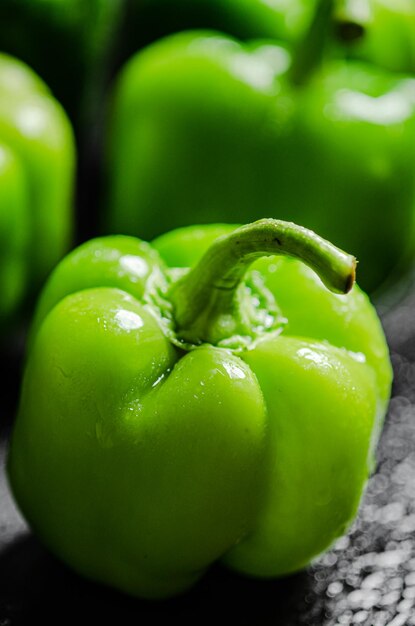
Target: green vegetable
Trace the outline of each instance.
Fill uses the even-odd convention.
[[[54,266],[68,250],[72,234],[73,220],[72,198],[74,177],[75,151],[72,129],[64,111],[37,75],[21,62],[8,56],[0,54],[0,284],[2,295],[0,303],[0,325],[2,329],[12,318],[27,294],[34,294]]]
[[[244,44],[218,33],[189,32],[177,34],[159,41],[134,56],[123,69],[115,85],[108,117],[106,171],[106,216],[102,227],[105,232],[129,234],[150,238],[177,226],[221,221],[244,222],[278,213],[281,218],[301,223],[357,256],[361,262],[360,283],[372,294],[397,271],[406,270],[414,255],[415,153],[415,80],[407,76],[399,77],[363,63],[323,59],[325,35],[331,19],[330,2],[323,0],[319,5],[314,22],[293,56],[286,48],[267,42]]]
[[[30,0],[0,0],[0,49],[26,62],[43,78],[66,109],[82,140],[89,123],[96,124],[100,104],[109,76],[128,58],[139,49],[158,38],[169,33],[199,27],[219,29],[241,38],[263,37],[293,39],[302,30],[310,17],[313,0],[274,0],[267,2],[260,0]]]
[[[234,570],[260,577],[274,577],[303,568],[343,533],[352,520],[374,460],[374,453],[390,393],[391,369],[385,339],[375,310],[354,281],[355,259],[304,228],[276,220],[262,220],[244,227],[219,226],[191,227],[164,235],[152,245],[123,235],[91,240],[70,253],[54,270],[41,297],[33,327],[19,410],[12,438],[8,466],[11,487],[21,511],[46,546],[82,575],[138,596],[157,598],[174,595],[191,587],[213,561],[220,559]]]

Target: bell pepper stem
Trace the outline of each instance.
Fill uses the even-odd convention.
[[[336,293],[347,293],[353,286],[355,279],[356,259],[309,230],[293,223],[272,219],[263,219],[237,229],[231,233],[217,239],[204,255],[197,265],[173,285],[170,295],[177,332],[185,331],[186,340],[194,343],[211,342],[210,330],[218,318],[232,316],[238,306],[238,288],[248,268],[254,261],[263,256],[286,255],[299,259],[315,271],[327,288]]]
[[[371,18],[371,9],[368,0],[318,0],[316,6],[314,14],[309,26],[294,52],[293,60],[288,77],[293,86],[300,87],[308,83],[315,71],[321,64],[325,54],[327,42],[334,37],[343,44],[352,43],[364,36],[367,24]]]
[[[294,52],[293,59],[288,78],[293,86],[301,86],[306,84],[314,72],[316,68],[320,66],[323,58],[330,27],[331,27],[335,0],[318,0],[313,17],[309,26]]]

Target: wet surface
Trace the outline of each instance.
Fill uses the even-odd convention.
[[[379,308],[390,348],[395,377],[392,398],[377,456],[378,464],[366,491],[357,520],[347,535],[338,541],[329,552],[305,572],[277,581],[255,581],[239,577],[215,565],[193,590],[180,598],[159,603],[145,602],[130,598],[80,579],[52,557],[30,532],[14,506],[4,475],[5,446],[15,410],[21,364],[12,342],[2,356],[7,368],[3,379],[0,458],[0,626],[28,625],[39,619],[42,624],[74,624],[93,617],[97,623],[147,624],[169,619],[182,624],[217,621],[218,617],[239,625],[322,626],[360,625],[367,626],[415,626],[415,315],[415,287],[413,293],[384,313]]]

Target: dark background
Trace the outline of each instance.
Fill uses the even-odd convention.
[[[240,625],[333,626],[360,624],[367,626],[415,626],[415,315],[415,277],[399,302],[377,304],[389,344],[395,377],[391,402],[378,452],[378,465],[369,483],[356,521],[348,534],[337,542],[330,551],[305,572],[276,581],[258,581],[242,578],[215,565],[193,590],[180,598],[158,603],[135,600],[81,579],[67,569],[47,552],[30,532],[14,506],[4,474],[4,464],[7,440],[14,417],[18,394],[23,338],[11,337],[2,354],[3,365],[0,446],[0,626],[30,625],[38,619],[41,624],[75,624],[92,619],[99,624],[150,624],[169,619],[180,624],[215,622],[221,619]]]

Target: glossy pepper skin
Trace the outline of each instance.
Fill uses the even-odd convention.
[[[374,462],[374,452],[390,394],[391,370],[385,339],[377,315],[365,294],[355,285],[347,296],[331,292],[300,259],[305,260],[335,292],[345,292],[353,286],[353,259],[303,228],[274,220],[262,220],[242,228],[221,225],[192,227],[165,235],[151,245],[125,235],[94,239],[70,253],[54,270],[41,296],[33,325],[19,411],[11,441],[7,470],[17,503],[38,536],[57,555],[82,575],[140,597],[157,598],[172,596],[191,587],[214,560],[221,559],[228,567],[252,576],[274,577],[303,568],[342,534],[355,515],[363,489]]]
[[[69,249],[73,228],[73,194],[75,159],[75,150],[72,127],[65,113],[43,82],[28,66],[9,56],[0,53],[0,231],[1,249],[0,282],[2,293],[0,305],[0,325],[10,322],[25,297],[36,292],[52,268]]]
[[[306,57],[268,42],[245,44],[215,32],[185,32],[160,40],[134,56],[126,65],[114,86],[107,123],[106,172],[106,214],[103,230],[152,238],[165,229],[192,224],[222,221],[240,222],[273,215],[277,206],[280,217],[302,223],[357,256],[361,262],[360,283],[371,295],[395,274],[408,266],[414,254],[415,156],[415,80],[406,75],[401,77],[359,62],[330,59],[309,70]]]

